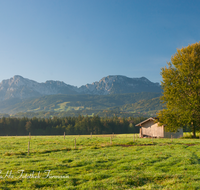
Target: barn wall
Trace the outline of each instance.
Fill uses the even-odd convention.
[[[162,126],[158,126],[158,123],[153,123],[155,124],[151,126],[152,134],[153,137],[164,137],[164,127]]]
[[[164,130],[164,126],[158,126],[158,123],[156,123],[152,120],[148,120],[147,122],[143,123],[142,124],[141,128],[140,137],[146,136],[153,137],[170,138],[171,138],[171,134],[173,138],[179,138],[183,136],[183,129],[179,129],[179,131],[177,132],[167,132]]]
[[[158,124],[156,123],[153,122],[155,121],[149,121],[143,124],[142,125],[142,135],[146,135],[152,137],[164,137],[164,133],[163,128],[162,126],[158,126]]]
[[[141,126],[142,131],[142,135],[152,136],[151,129],[151,125],[155,124],[154,123],[154,121],[149,121],[147,122],[142,124],[142,128]]]

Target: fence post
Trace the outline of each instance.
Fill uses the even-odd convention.
[[[31,133],[29,131],[29,139],[31,139]]]
[[[92,131],[91,133],[91,139],[92,137]]]
[[[30,146],[30,140],[28,143],[28,154],[29,156]]]
[[[64,140],[65,138],[65,131],[64,133]]]
[[[75,150],[76,148],[76,137],[75,139]]]

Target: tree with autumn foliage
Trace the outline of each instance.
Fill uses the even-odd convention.
[[[162,68],[161,74],[163,79],[161,83],[163,90],[163,95],[161,99],[165,106],[165,108],[161,111],[160,111],[158,115],[160,124],[165,124],[167,131],[177,131],[181,127],[186,126],[190,128],[193,133],[193,137],[196,138],[196,131],[200,131],[200,42],[193,44],[178,50],[172,57],[170,62],[168,62],[168,67]]]

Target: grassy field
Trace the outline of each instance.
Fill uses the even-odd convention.
[[[200,139],[164,139],[155,139],[145,138],[141,139],[137,138],[133,139],[133,134],[116,135],[111,139],[111,135],[85,136],[65,136],[65,140],[62,136],[32,136],[30,140],[29,137],[0,137],[0,145],[1,143],[0,153],[1,157],[0,162],[0,188],[3,189],[171,189],[200,189]],[[29,140],[30,142],[30,154],[27,153]],[[75,137],[76,139],[76,149],[75,146]]]

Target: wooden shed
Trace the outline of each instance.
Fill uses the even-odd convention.
[[[140,137],[148,137],[165,138],[171,138],[171,135],[174,138],[179,138],[183,136],[183,130],[182,128],[180,129],[176,132],[166,132],[164,126],[159,126],[157,122],[156,124],[156,118],[153,118],[151,117],[143,121],[136,125],[136,126],[141,127],[140,130]]]

